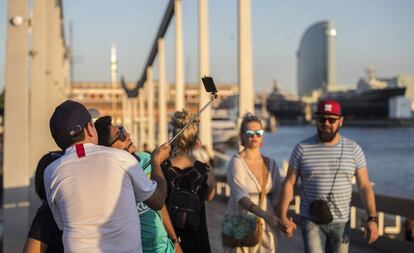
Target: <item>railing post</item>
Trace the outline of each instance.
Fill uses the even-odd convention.
[[[381,237],[384,233],[384,212],[378,212],[378,232]]]
[[[401,216],[399,215],[395,215],[395,225],[393,226],[388,226],[384,228],[384,233],[389,234],[394,234],[398,235],[401,231]]]
[[[356,207],[352,206],[350,208],[350,226],[352,229],[356,228]]]
[[[300,214],[300,203],[301,201],[300,196],[296,196],[294,197],[295,201],[295,205],[294,208],[295,208],[294,210],[296,214]]]

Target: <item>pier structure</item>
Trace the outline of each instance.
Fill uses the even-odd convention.
[[[27,0],[8,1],[7,51],[6,60],[6,95],[5,108],[3,181],[4,189],[3,210],[4,231],[3,246],[4,252],[21,252],[28,229],[39,202],[33,187],[33,175],[39,158],[48,151],[57,150],[49,131],[49,119],[55,107],[71,95],[71,52],[65,41],[62,2],[49,0],[35,0],[31,6]],[[111,91],[101,99],[110,99],[109,113],[122,112],[118,115],[114,115],[114,121],[129,128],[140,148],[145,144],[152,148],[168,140],[167,103],[169,90],[166,75],[166,63],[165,34],[172,19],[175,18],[175,60],[174,105],[176,110],[187,108],[189,101],[185,98],[184,36],[182,10],[184,2],[180,0],[172,0],[167,3],[164,15],[141,76],[134,87],[116,80],[120,71],[117,67],[116,46],[111,47]],[[251,0],[239,0],[238,10],[239,36],[239,94],[241,99],[239,114],[249,111],[254,111],[254,98],[251,43]],[[208,0],[199,0],[199,76],[210,75],[208,20]],[[200,136],[203,144],[212,152],[211,107],[200,116]],[[198,92],[198,108],[202,107],[209,98],[200,80]],[[154,77],[154,60],[158,56],[158,77]]]
[[[49,119],[55,107],[73,93],[74,88],[70,86],[70,53],[64,38],[61,1],[43,0],[34,0],[31,12],[28,0],[8,0],[7,52],[6,57],[6,84],[3,179],[3,252],[22,252],[23,244],[32,219],[39,204],[33,185],[34,170],[40,157],[48,151],[57,149],[50,135],[49,128]],[[168,140],[167,118],[169,105],[168,98],[174,95],[174,110],[180,110],[188,107],[192,100],[186,99],[186,92],[183,53],[184,49],[182,15],[183,0],[170,0],[168,4],[142,73],[136,84],[117,81],[116,50],[112,50],[112,78],[109,91],[97,99],[109,100],[108,112],[121,112],[113,116],[115,122],[127,126],[142,150],[144,143],[152,147]],[[251,13],[251,0],[238,0],[238,7],[238,69],[239,118],[246,112],[254,112],[254,98],[252,62]],[[378,203],[381,233],[385,235],[401,233],[401,216],[411,218],[414,202],[408,200],[380,197]],[[208,35],[208,0],[199,0],[199,76],[210,75]],[[172,92],[166,80],[166,62],[165,35],[173,16],[175,20],[175,77],[174,88]],[[208,108],[201,116],[200,136],[202,143],[212,150],[211,120],[211,112]],[[386,249],[413,250],[413,246],[404,242],[388,240],[384,235],[377,243]],[[194,96],[198,96],[198,109],[209,99],[201,82]],[[353,199],[353,204],[351,224],[356,232],[358,228],[357,209],[363,205]],[[224,198],[228,196],[229,189],[224,180],[218,176],[217,192]],[[221,200],[219,195],[217,202],[212,202],[211,217],[222,217],[224,208],[214,208],[214,204]],[[220,227],[216,226],[211,233],[213,246],[218,253],[220,246],[213,236],[220,235]],[[395,224],[386,224],[385,214],[395,215]],[[297,214],[299,200],[297,196],[292,206],[292,213]],[[154,77],[154,61],[158,56],[158,78]],[[334,80],[334,72],[328,79]],[[220,224],[218,219],[213,225]]]
[[[164,107],[167,103],[165,97],[166,78],[165,55],[165,35],[170,26],[171,21],[174,17],[175,25],[174,29],[175,43],[174,47],[175,63],[175,82],[173,83],[175,96],[175,109],[180,110],[187,108],[184,87],[185,89],[183,52],[184,44],[183,37],[182,0],[170,0],[166,8],[156,36],[140,78],[134,88],[128,88],[124,85],[126,93],[131,100],[144,96],[144,101],[140,103],[145,103],[147,108],[158,106],[159,112],[156,121],[166,123],[154,125],[154,113],[148,112],[144,118],[140,113],[137,120],[132,120],[132,124],[138,125],[136,135],[142,143],[147,143],[151,148],[153,143],[160,144],[167,140],[167,135],[166,122],[167,116]],[[238,67],[239,103],[239,119],[245,112],[254,112],[253,62],[252,53],[251,22],[251,0],[238,0]],[[201,82],[201,76],[210,75],[210,69],[208,21],[208,0],[199,0],[198,31],[199,51],[198,49],[199,60],[199,109],[210,99]],[[211,121],[211,108],[207,108],[200,117],[200,137],[201,141],[211,153],[213,151],[212,144]],[[155,95],[154,90],[148,86],[153,86],[153,69],[155,68],[154,61],[158,57],[158,75],[159,84],[156,105],[152,100]],[[150,90],[148,94],[142,91],[146,89]],[[155,139],[155,132],[159,138]]]
[[[3,192],[3,252],[21,252],[28,229],[39,202],[34,190],[33,183],[34,170],[39,159],[45,152],[58,149],[50,136],[48,121],[54,108],[66,98],[69,87],[70,79],[68,51],[63,34],[63,21],[61,1],[39,0],[34,1],[30,11],[29,1],[25,0],[8,1],[7,32],[6,71],[4,133]]]

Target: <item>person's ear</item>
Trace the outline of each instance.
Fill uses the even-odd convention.
[[[86,135],[90,136],[90,137],[94,136],[94,124],[90,122],[89,121],[85,128],[86,132],[85,130]]]
[[[339,127],[342,127],[343,123],[343,117],[341,117],[339,121]]]

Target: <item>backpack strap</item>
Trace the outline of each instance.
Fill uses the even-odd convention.
[[[180,188],[179,185],[179,181],[183,179],[186,176],[190,181],[190,191],[196,194],[202,185],[203,180],[207,175],[209,169],[208,165],[199,161],[195,161],[193,166],[186,174],[177,173],[173,168],[170,160],[166,160],[162,166],[164,174],[169,180],[172,189],[176,189]]]
[[[162,168],[164,174],[168,179],[169,183],[170,182],[172,190],[173,189],[175,189],[177,184],[176,183],[177,180],[180,176],[172,167],[171,161],[168,159],[163,163]]]
[[[190,179],[191,183],[191,191],[196,194],[202,185],[203,180],[207,175],[208,170],[209,172],[209,167],[208,165],[197,160],[196,160],[193,166],[193,167],[187,174]]]

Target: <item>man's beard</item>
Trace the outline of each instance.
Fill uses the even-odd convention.
[[[331,142],[336,136],[339,130],[339,126],[335,131],[331,132],[328,132],[324,131],[319,128],[317,128],[317,130],[318,136],[320,141],[325,143],[327,142]]]

